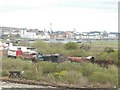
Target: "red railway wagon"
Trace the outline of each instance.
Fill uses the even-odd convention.
[[[22,57],[23,55],[23,53],[21,49],[19,48],[16,52],[16,57]]]
[[[86,57],[68,57],[68,59],[72,62],[84,62],[89,61],[90,62],[94,62],[94,57],[93,56],[90,56]]]

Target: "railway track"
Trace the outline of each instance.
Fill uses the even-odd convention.
[[[0,81],[0,87],[3,88],[53,88],[55,87],[45,86],[32,85],[22,84],[17,83],[13,83],[6,81],[8,82],[2,81],[4,82]]]
[[[59,84],[59,85],[47,83],[41,82],[37,82],[33,80],[28,80],[16,79],[12,79],[7,77],[3,77],[1,78],[0,79],[0,84],[2,88],[27,88],[25,87],[34,88],[53,88],[62,89],[60,88],[65,89],[79,89],[80,87],[75,87],[63,84]],[[84,88],[86,87],[81,87],[83,88]]]
[[[11,79],[6,77],[4,78],[0,78],[0,87],[5,88],[55,88],[57,87],[53,87],[49,85],[41,84],[37,82],[30,80],[23,80],[15,79]]]
[[[58,85],[54,84],[46,83],[42,82],[38,82],[31,80],[27,80],[13,79],[7,77],[4,77],[0,78],[0,89],[1,90],[1,89],[2,88],[29,88],[27,89],[32,88],[34,88],[32,89],[37,88],[47,89],[50,90],[48,89],[52,90],[50,89],[57,90],[67,90],[65,89],[70,90],[68,89],[73,90],[120,90],[120,89],[116,88],[101,88],[99,87],[97,88],[89,86],[83,87],[78,87],[69,85],[61,84]],[[2,89],[2,90],[6,90],[7,89]],[[9,89],[12,90],[14,89]]]

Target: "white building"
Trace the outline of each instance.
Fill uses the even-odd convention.
[[[28,31],[26,30],[28,29],[23,29],[25,30],[21,30],[20,35],[22,38],[37,39],[50,39],[50,35],[49,37],[48,33],[42,31],[43,33],[36,32]]]
[[[115,34],[108,34],[108,37],[111,39],[116,39],[117,37],[117,35]]]

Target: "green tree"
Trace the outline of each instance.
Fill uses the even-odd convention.
[[[39,40],[40,41],[37,41],[34,43],[30,45],[38,49],[37,50],[37,51],[43,53],[47,53],[48,51],[47,50],[51,47],[47,44],[49,43],[44,42]]]

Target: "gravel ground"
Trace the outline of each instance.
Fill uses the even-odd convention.
[[[56,87],[46,86],[42,86],[32,85],[20,84],[15,83],[5,82],[0,81],[0,89],[1,90],[1,88],[54,88]]]

